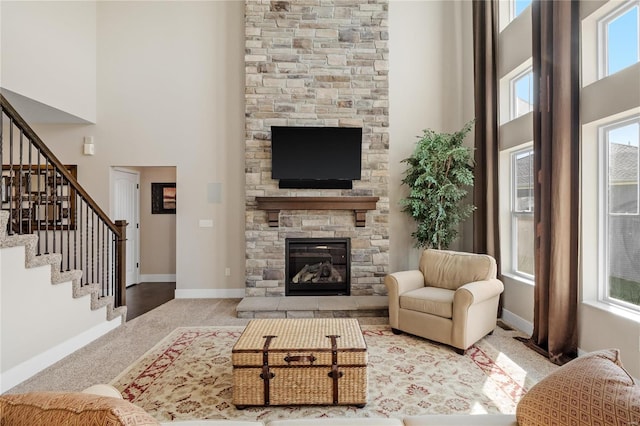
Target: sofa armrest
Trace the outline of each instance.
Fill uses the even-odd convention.
[[[264,423],[260,421],[226,420],[185,420],[183,421],[177,420],[174,421],[160,422],[160,425],[165,426],[264,426]]]
[[[403,420],[396,418],[369,417],[365,418],[341,417],[334,417],[332,418],[314,418],[300,419],[278,420],[273,420],[267,423],[267,426],[301,426],[305,425],[312,426],[354,426],[358,425],[365,426],[403,426]]]
[[[399,296],[408,291],[424,287],[424,275],[418,270],[411,270],[392,273],[386,276],[384,282],[388,290],[389,318],[389,322],[392,328],[398,328]]]
[[[515,414],[480,414],[476,415],[462,414],[448,414],[444,415],[432,414],[434,415],[412,416],[404,417],[404,426],[453,426],[457,425],[464,426],[472,425],[493,426],[518,426]]]
[[[108,384],[96,384],[82,391],[82,393],[91,394],[101,396],[113,397],[123,399],[121,393],[114,387]]]

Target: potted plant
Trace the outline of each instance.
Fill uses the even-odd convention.
[[[463,141],[472,128],[475,120],[471,120],[460,130],[454,133],[439,133],[429,129],[423,131],[423,135],[418,141],[412,156],[403,160],[408,166],[402,183],[410,188],[409,196],[401,200],[402,210],[414,218],[417,223],[417,229],[412,234],[416,247],[446,249],[457,235],[457,225],[475,210],[475,206],[461,202],[468,192],[466,188],[473,185],[472,159],[472,149],[464,146]]]

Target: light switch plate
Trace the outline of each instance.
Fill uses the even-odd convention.
[[[203,219],[199,220],[199,226],[202,228],[212,228],[213,226],[213,220],[207,219]]]

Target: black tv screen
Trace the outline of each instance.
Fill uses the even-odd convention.
[[[345,181],[351,188],[351,181],[361,179],[362,128],[342,127],[296,127],[272,126],[272,179],[280,179],[280,187],[294,188],[321,187],[321,188],[334,187],[344,188]]]

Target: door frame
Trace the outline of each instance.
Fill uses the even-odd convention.
[[[114,213],[116,210],[116,200],[120,197],[116,197],[115,175],[119,173],[125,173],[135,175],[136,179],[137,188],[140,189],[140,172],[136,170],[125,168],[127,167],[111,166],[109,174],[110,188],[110,215],[112,222],[119,219],[114,217]],[[134,283],[138,283],[140,280],[140,270],[139,266],[140,262],[140,229],[139,225],[140,221],[140,191],[135,191],[136,199],[134,202],[135,208],[135,219],[137,226],[134,227],[134,240],[133,244],[135,252],[135,260],[138,266],[134,268]],[[129,239],[130,235],[127,235],[127,239]]]

